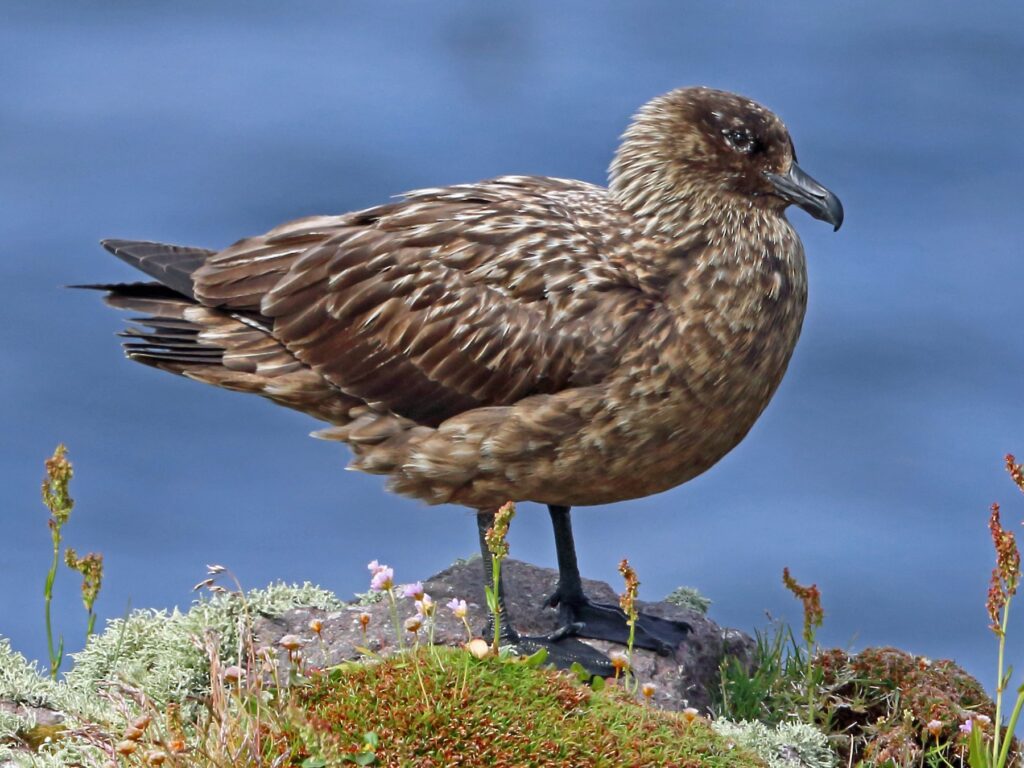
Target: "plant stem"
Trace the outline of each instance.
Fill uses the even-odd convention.
[[[1002,764],[995,762],[1000,752],[1001,723],[1002,725],[1001,714],[1003,693],[1005,686],[1004,671],[1004,659],[1005,637],[1008,621],[1008,616],[1010,600],[1008,598],[1003,607],[1003,612],[999,635],[998,654],[998,671],[996,691],[995,712],[995,721],[991,755],[995,766]],[[1007,742],[1012,738],[1008,733]]]
[[[808,703],[808,724],[813,726],[815,718],[815,687],[813,679],[813,657],[810,646],[808,649],[808,656],[806,676]]]
[[[52,562],[45,581],[44,594],[45,621],[50,665],[50,675],[55,681],[62,661],[63,649],[63,639],[60,637],[56,651],[54,647],[51,614],[51,607],[53,588],[59,562],[60,539],[60,525],[51,520],[51,536],[53,544],[53,555]]]
[[[1022,684],[1018,691],[1018,696],[1007,727],[1006,732],[1007,736],[999,755],[998,758],[997,766],[1005,766],[1008,753],[1011,744],[1018,720],[1024,707],[1024,684]]]
[[[492,557],[492,588],[493,600],[492,611],[494,630],[492,645],[493,653],[497,655],[499,650],[501,627],[501,621],[500,584],[501,558],[497,557]]]

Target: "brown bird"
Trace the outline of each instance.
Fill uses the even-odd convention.
[[[144,315],[127,332],[126,355],[133,360],[223,388],[257,394],[331,424],[317,435],[349,444],[355,469],[388,476],[391,490],[430,503],[456,503],[476,509],[481,534],[490,526],[496,507],[511,499],[548,504],[556,538],[560,582],[548,603],[559,608],[562,628],[548,638],[522,638],[504,621],[506,640],[523,648],[548,647],[562,664],[576,658],[601,666],[570,634],[625,642],[626,624],[619,608],[591,603],[583,593],[570,526],[569,507],[622,501],[664,491],[703,473],[740,442],[763,411],[782,379],[800,332],[806,306],[807,282],[803,246],[784,213],[791,203],[839,228],[844,214],[838,198],[798,168],[791,138],[778,116],[744,97],[706,88],[683,88],[651,100],[634,117],[612,162],[608,188],[571,180],[521,176],[415,191],[392,203],[352,213],[298,219],[219,251],[124,240],[104,240],[105,248],[159,282],[102,285],[108,304]],[[676,648],[687,626],[643,615],[636,644],[666,652]],[[482,545],[486,575],[490,572],[488,549]]]

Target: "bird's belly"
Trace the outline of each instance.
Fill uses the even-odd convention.
[[[568,440],[553,462],[553,474],[563,479],[559,484],[547,483],[533,500],[572,506],[608,503],[655,494],[673,488],[705,472],[737,445],[753,425],[763,407],[751,407],[750,400],[735,407],[724,405],[710,407],[687,398],[678,398],[678,402],[633,403],[628,413],[618,412],[599,414],[588,428]]]
[[[494,409],[492,425],[472,424],[469,413],[458,431],[444,424],[431,442],[438,458],[465,454],[465,472],[433,473],[434,499],[480,508],[492,507],[511,499],[572,506],[602,504],[650,495],[675,487],[706,471],[741,441],[769,400],[777,381],[750,392],[749,381],[743,392],[721,390],[719,399],[711,403],[683,390],[638,393],[630,386],[588,388],[529,399],[509,408]],[[404,490],[398,482],[395,489],[426,498],[422,492]],[[488,433],[478,444],[471,435]]]

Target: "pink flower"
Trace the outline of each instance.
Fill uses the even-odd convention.
[[[416,609],[418,614],[422,617],[426,618],[432,616],[434,612],[434,602],[430,596],[424,593],[420,599],[416,600]]]
[[[375,559],[368,564],[367,567],[371,574],[374,574],[379,571],[382,567],[379,562]]]
[[[393,586],[393,578],[394,576],[393,569],[387,566],[380,566],[374,573],[372,578],[370,587],[371,591],[378,592],[390,590]]]
[[[418,601],[422,599],[424,595],[424,588],[421,582],[417,581],[415,583],[404,585],[402,589],[404,597],[413,599]]]
[[[965,734],[970,734],[973,729],[973,724],[971,719],[968,719],[959,726],[960,731]]]
[[[941,720],[933,719],[926,724],[926,729],[933,737],[937,738],[941,735],[943,728],[943,724]]]
[[[446,604],[446,607],[450,609],[457,618],[463,619],[467,616],[468,610],[466,600],[454,598]]]

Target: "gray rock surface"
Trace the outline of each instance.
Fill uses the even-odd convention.
[[[692,705],[703,712],[710,704],[719,681],[719,664],[726,653],[750,661],[754,643],[749,636],[736,630],[722,628],[702,614],[668,602],[637,602],[643,611],[666,618],[686,620],[694,629],[672,656],[660,656],[652,651],[634,649],[633,669],[641,682],[653,682],[657,687],[653,702],[664,709],[679,710]],[[282,665],[288,665],[286,652],[277,645],[282,637],[291,633],[303,639],[303,662],[317,668],[361,657],[360,646],[384,654],[397,647],[389,603],[383,601],[369,604],[354,603],[341,611],[330,612],[314,609],[296,609],[279,616],[259,618],[255,623],[256,643],[280,649]],[[481,562],[475,559],[453,565],[424,582],[425,591],[435,600],[436,616],[433,639],[435,643],[457,646],[468,640],[465,626],[444,605],[453,598],[465,599],[469,606],[469,626],[478,635],[486,623],[486,606],[481,577]],[[557,627],[557,611],[544,607],[544,598],[554,590],[558,572],[511,559],[502,564],[508,610],[516,629],[527,635],[545,635]],[[618,596],[608,584],[584,579],[584,588],[588,596],[600,602],[617,604]],[[608,642],[585,640],[604,654],[625,650],[623,646]],[[412,599],[398,599],[400,622],[415,613]],[[364,610],[371,617],[365,637],[357,619]],[[316,618],[322,624],[319,637],[310,628],[310,622]],[[426,642],[426,634],[420,631],[420,642]]]

